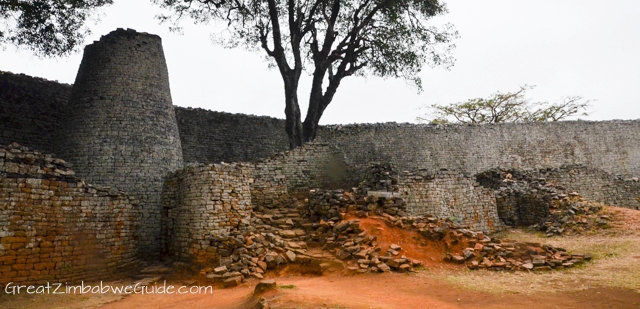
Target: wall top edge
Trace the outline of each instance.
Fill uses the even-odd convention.
[[[50,80],[45,78],[32,76],[22,73],[18,73],[7,71],[0,70],[0,79],[6,77],[7,77],[13,80],[17,79],[21,79],[38,82],[49,83],[54,83],[71,88],[73,85],[71,84],[63,83],[56,80]]]

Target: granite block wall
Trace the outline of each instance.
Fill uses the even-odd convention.
[[[60,282],[76,283],[82,280],[104,280],[113,279],[138,268],[137,251],[138,244],[137,235],[139,224],[139,203],[136,199],[114,189],[89,185],[75,175],[67,163],[62,160],[13,144],[9,146],[0,146],[0,288],[10,282],[17,284],[42,284]]]
[[[434,171],[444,168],[473,174],[496,167],[507,168],[528,169],[554,167],[570,164],[580,164],[605,171],[615,175],[636,176],[640,175],[640,120],[569,121],[542,123],[512,123],[477,125],[423,125],[388,123],[380,124],[361,124],[324,127],[319,134],[318,142],[328,142],[343,153],[347,164],[357,171],[352,175],[359,175],[366,169],[369,162],[373,161],[393,163],[400,170],[417,170],[422,169]]]
[[[221,164],[190,166],[171,174],[167,177],[162,194],[162,202],[165,214],[163,218],[163,231],[165,242],[165,255],[172,259],[191,263],[216,265],[221,255],[225,255],[223,242],[234,236],[240,235],[244,229],[248,226],[252,208],[250,190],[252,179],[251,165],[245,164],[237,164]]]
[[[153,261],[159,257],[161,246],[161,212],[160,199],[165,173],[183,167],[182,150],[169,87],[168,74],[160,37],[131,30],[118,29],[104,36],[98,41],[86,46],[69,103],[63,115],[64,123],[57,132],[57,153],[64,159],[72,163],[78,174],[91,183],[112,186],[136,195],[141,200],[142,226],[140,237],[140,256]]]
[[[466,176],[459,172],[443,170],[435,173],[421,172],[412,172],[404,171],[397,176],[397,185],[400,196],[405,202],[408,215],[430,215],[440,218],[449,218],[455,222],[469,226],[473,229],[488,232],[492,232],[503,229],[504,225],[498,216],[495,192],[491,189],[483,187],[472,177]]]
[[[66,106],[73,86],[30,76],[0,71],[0,144],[7,145],[14,142],[49,153],[53,153],[55,144],[55,133],[60,127],[62,110]]]
[[[537,170],[535,174],[539,177],[545,179],[547,183],[564,187],[570,191],[575,191],[579,193],[587,200],[595,201],[603,203],[607,205],[613,205],[627,208],[640,209],[640,184],[637,177],[628,178],[611,174],[602,170],[581,165],[568,165],[557,168],[549,168]]]
[[[244,162],[251,162],[270,157],[272,155],[289,149],[287,136],[284,130],[285,126],[284,120],[270,117],[228,113],[199,109],[175,107],[175,110],[183,152],[185,162],[195,163]]]
[[[267,159],[255,163],[256,169],[255,173],[256,181],[254,186],[260,186],[263,181],[269,181],[277,178],[284,179],[289,194],[294,196],[300,193],[306,195],[311,188],[339,189],[352,187],[358,185],[350,175],[350,167],[346,165],[341,153],[327,143],[311,143],[292,150],[274,155]],[[275,188],[276,192],[282,191],[278,188]]]

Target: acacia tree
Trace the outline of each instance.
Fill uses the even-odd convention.
[[[153,0],[159,5],[170,10],[169,15],[161,16],[160,20],[176,22],[183,16],[191,17],[197,22],[225,22],[228,29],[228,37],[219,38],[224,47],[242,47],[252,50],[263,50],[269,60],[279,71],[284,82],[286,127],[291,149],[313,140],[316,136],[319,120],[332,100],[342,80],[349,76],[370,74],[385,77],[400,77],[411,81],[421,89],[421,82],[417,74],[425,64],[449,66],[453,63],[449,53],[453,47],[452,39],[458,35],[449,24],[439,28],[427,24],[431,18],[446,12],[445,5],[437,0]],[[302,122],[298,98],[299,79],[304,70],[313,75],[307,114]]]
[[[112,3],[112,0],[0,0],[0,45],[9,44],[30,49],[39,56],[59,56],[68,54],[83,43],[84,37],[90,33],[85,24],[95,9]]]
[[[531,102],[525,95],[526,91],[534,87],[525,85],[520,87],[518,91],[505,93],[497,92],[486,98],[476,98],[461,102],[444,105],[434,104],[428,107],[433,110],[431,123],[440,124],[451,122],[466,123],[492,123],[515,122],[539,122],[563,120],[569,117],[577,115],[587,116],[589,114],[585,111],[590,105],[588,101],[579,96],[564,97],[560,101],[551,104],[547,102]],[[429,120],[428,117],[417,117],[419,121]]]

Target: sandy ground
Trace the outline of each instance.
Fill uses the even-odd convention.
[[[360,221],[368,232],[378,236],[379,243],[383,248],[395,242],[403,247],[402,254],[424,261],[426,268],[417,272],[405,274],[396,273],[353,275],[331,274],[319,277],[301,276],[285,270],[279,272],[280,277],[273,277],[281,288],[262,295],[273,308],[498,308],[640,308],[640,211],[607,208],[616,218],[612,228],[592,235],[554,238],[549,241],[563,244],[571,250],[572,244],[578,249],[591,249],[595,251],[593,262],[581,268],[547,273],[501,273],[486,271],[471,271],[459,266],[440,262],[443,256],[443,244],[425,243],[418,235],[408,231],[391,228],[376,220],[367,219]],[[0,308],[101,308],[105,309],[130,308],[252,308],[259,299],[251,294],[258,281],[248,281],[238,287],[227,289],[215,288],[211,294],[161,295],[0,295]],[[512,235],[535,238],[540,236],[515,230]],[[169,282],[180,286],[181,281]]]

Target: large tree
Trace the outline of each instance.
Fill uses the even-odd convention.
[[[263,50],[271,62],[279,71],[284,81],[286,126],[291,148],[313,140],[316,136],[319,120],[332,100],[344,77],[370,74],[383,77],[400,77],[411,81],[421,89],[421,82],[418,74],[425,64],[450,66],[453,61],[449,53],[453,47],[452,39],[458,35],[448,23],[439,28],[428,24],[431,18],[446,12],[445,4],[437,0],[153,0],[163,7],[169,9],[170,13],[160,19],[176,22],[183,16],[191,17],[197,22],[223,22],[228,26],[227,36],[219,39],[225,47],[242,47],[252,50]],[[300,77],[303,71],[312,73],[312,81],[307,115],[302,122],[298,98],[298,89]]]
[[[7,44],[23,47],[31,50],[39,56],[59,56],[68,54],[83,43],[84,37],[91,32],[85,25],[87,20],[96,8],[106,5],[111,4],[114,0],[0,0],[0,46]]]

